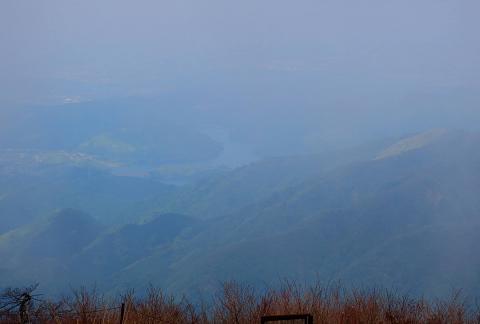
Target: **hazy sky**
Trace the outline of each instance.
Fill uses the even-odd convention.
[[[0,5],[0,65],[0,105],[70,102],[125,96],[161,96],[172,92],[188,96],[202,109],[231,110],[234,114],[255,113],[256,118],[267,118],[274,112],[277,117],[273,122],[287,121],[293,116],[313,114],[320,119],[342,120],[347,112],[350,120],[365,120],[365,125],[369,125],[373,113],[380,120],[397,118],[406,121],[422,118],[422,124],[436,114],[463,122],[479,121],[480,59],[479,23],[480,2],[475,0],[435,0],[295,1],[273,0],[212,1],[184,0],[167,1],[125,0],[79,1],[57,0],[1,0]]]

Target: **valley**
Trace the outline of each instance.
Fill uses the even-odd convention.
[[[309,282],[339,280],[350,285],[360,285],[371,282],[403,292],[446,297],[453,287],[464,287],[467,294],[474,294],[480,282],[477,272],[480,260],[473,252],[478,240],[480,204],[476,193],[480,188],[480,137],[476,132],[434,131],[423,135],[331,153],[266,159],[236,168],[222,170],[182,185],[168,185],[153,176],[134,177],[113,175],[101,164],[85,166],[77,160],[57,166],[42,167],[30,175],[13,173],[1,179],[10,191],[2,194],[0,207],[5,216],[0,242],[1,269],[4,283],[40,282],[44,289],[52,293],[64,290],[66,281],[71,285],[95,284],[103,291],[113,293],[129,287],[143,288],[152,282],[171,292],[192,294],[201,287],[202,291],[214,291],[219,281],[235,280],[272,285],[284,278]],[[399,149],[408,143],[411,149]],[[20,199],[29,203],[19,206]]]

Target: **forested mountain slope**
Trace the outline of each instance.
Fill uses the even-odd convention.
[[[166,281],[152,273],[146,274],[141,270],[152,267],[169,268],[168,286],[175,290],[187,289],[193,282],[202,287],[213,286],[217,280],[236,278],[259,282],[267,282],[284,277],[291,277],[303,280],[313,279],[318,276],[326,280],[340,279],[350,283],[362,284],[371,283],[393,286],[404,291],[437,295],[447,294],[455,287],[473,292],[479,285],[480,258],[472,252],[480,239],[477,233],[480,228],[480,170],[479,137],[475,134],[448,132],[412,149],[400,153],[347,166],[288,189],[230,215],[215,220],[205,231],[166,252],[161,251],[126,271],[121,278],[145,278]],[[175,253],[177,262],[165,264],[162,257]],[[192,279],[190,269],[195,269],[198,276]]]
[[[163,196],[159,191],[144,201],[143,220],[124,225],[105,227],[81,212],[63,211],[51,218],[18,228],[0,236],[0,257],[3,261],[0,271],[16,280],[38,280],[50,288],[61,290],[68,277],[69,282],[96,284],[103,291],[114,291],[120,288],[135,287],[141,288],[153,282],[176,293],[214,290],[221,280],[236,279],[254,283],[274,283],[283,278],[303,280],[340,280],[348,284],[385,286],[405,292],[438,296],[448,295],[453,288],[463,288],[465,292],[473,294],[480,286],[480,257],[474,252],[480,243],[480,199],[480,136],[475,133],[436,130],[404,139],[376,150],[363,150],[361,155],[350,154],[346,159],[312,157],[272,159],[247,166],[206,179],[196,184],[178,188]],[[54,244],[69,247],[67,252],[50,255],[35,252],[31,249],[47,250]],[[36,272],[16,271],[19,264],[42,265]],[[69,222],[51,222],[65,213],[76,220],[71,227]],[[78,232],[65,236],[74,227],[83,233],[77,245],[72,243]],[[139,198],[150,191],[145,187],[146,192],[138,191]]]

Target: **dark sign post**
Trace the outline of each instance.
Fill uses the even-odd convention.
[[[283,315],[267,316],[263,316],[261,319],[261,324],[267,324],[271,323],[273,324],[286,323],[305,324],[313,324],[313,316],[308,314],[301,314],[297,315]]]

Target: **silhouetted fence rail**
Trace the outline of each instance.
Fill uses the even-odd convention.
[[[291,315],[281,315],[265,316],[261,317],[261,324],[313,324],[313,316],[309,314],[295,314]]]

